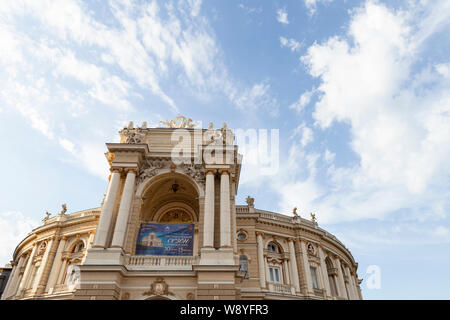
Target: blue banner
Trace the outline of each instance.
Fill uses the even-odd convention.
[[[139,232],[136,245],[136,255],[159,255],[182,256],[192,256],[193,252],[194,224],[166,224],[142,223]]]

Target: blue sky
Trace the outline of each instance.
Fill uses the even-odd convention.
[[[0,129],[2,180],[0,187],[0,264],[8,263],[18,241],[42,220],[46,209],[55,215],[66,202],[70,212],[99,206],[107,185],[108,167],[104,157],[105,143],[118,141],[118,131],[131,120],[138,124],[147,121],[150,126],[181,114],[220,127],[225,120],[230,128],[279,129],[279,169],[276,174],[260,175],[258,164],[244,164],[237,200],[242,205],[247,194],[254,196],[256,207],[288,214],[297,205],[301,216],[309,219],[309,212],[315,212],[320,226],[335,234],[351,251],[359,264],[359,277],[368,280],[368,266],[378,266],[381,273],[381,289],[370,289],[362,283],[364,299],[450,299],[450,229],[450,86],[449,37],[450,3],[446,1],[354,1],[320,0],[272,1],[119,1],[112,3],[101,1],[17,1],[4,2],[0,8]]]

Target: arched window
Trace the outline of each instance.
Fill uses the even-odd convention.
[[[249,278],[248,271],[248,260],[247,256],[243,255],[240,255],[239,258],[239,269],[240,271],[244,271],[244,279],[248,279]]]
[[[276,243],[272,242],[270,242],[267,247],[267,250],[271,253],[281,253],[281,249]]]
[[[84,250],[84,243],[83,241],[79,241],[74,247],[72,253],[76,253],[81,252]]]

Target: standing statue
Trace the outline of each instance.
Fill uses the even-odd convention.
[[[254,207],[254,198],[249,196],[246,198],[246,201],[247,205],[252,207],[253,205]]]
[[[46,221],[50,218],[51,214],[51,212],[50,214],[47,210],[45,214],[46,215],[44,219],[42,220],[45,221]]]
[[[60,215],[64,215],[66,213],[67,209],[67,207],[65,203],[63,204],[62,205],[62,209],[60,213],[58,214]]]
[[[314,213],[310,213],[312,223],[313,222],[316,226],[317,224],[317,222],[316,217]]]
[[[293,213],[294,217],[299,217],[298,213],[297,212],[297,207],[294,207],[293,209]]]

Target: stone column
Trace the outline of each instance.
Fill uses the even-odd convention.
[[[32,292],[35,293],[37,292],[47,264],[49,257],[50,252],[52,248],[55,237],[52,237],[47,243],[45,250],[45,252],[42,258],[42,260],[35,277],[32,287]]]
[[[283,266],[285,278],[285,284],[287,285],[291,285],[290,276],[289,277],[290,269],[288,266],[288,261],[289,260],[285,259],[283,261]]]
[[[9,280],[3,294],[2,299],[5,299],[15,294],[17,285],[17,282],[20,275],[20,270],[25,262],[25,258],[21,255],[17,264],[15,264]]]
[[[204,219],[203,245],[203,247],[208,248],[214,248],[214,171],[207,171],[206,174],[205,192]]]
[[[197,256],[198,254],[198,230],[196,227],[194,230],[194,238],[193,242],[194,240],[193,247],[193,256]]]
[[[266,284],[265,286],[268,290],[269,288],[268,284],[270,281],[270,275],[268,261],[267,262],[268,258],[266,254],[264,256],[264,262],[266,278]]]
[[[124,244],[125,237],[127,229],[131,206],[134,194],[134,190],[136,174],[136,169],[132,168],[133,169],[126,169],[127,173],[124,187],[121,200],[117,218],[113,237],[111,247],[114,248],[123,248]]]
[[[105,248],[107,245],[107,241],[112,220],[113,212],[120,180],[120,173],[118,169],[112,169],[111,178],[108,187],[105,199],[103,204],[94,242],[93,248]]]
[[[230,202],[230,192],[229,175],[226,170],[220,170],[221,175],[220,188],[220,248],[231,248],[231,218],[230,213],[231,215]]]
[[[50,273],[50,277],[49,277],[45,291],[51,294],[52,293],[57,280],[59,275],[61,272],[62,255],[65,248],[65,244],[66,244],[67,239],[64,235],[59,241],[58,247],[57,250]]]
[[[296,260],[294,243],[295,239],[291,238],[288,238],[289,250],[290,258],[290,262],[291,276],[296,292],[300,292],[300,287],[298,273],[298,268]]]
[[[305,275],[307,286],[307,292],[309,293],[313,293],[312,281],[310,268],[308,256],[306,248],[306,243],[303,241],[301,241],[302,258],[303,262],[303,266],[305,271]]]
[[[62,266],[60,269],[56,284],[62,284],[64,276],[66,272],[67,263],[69,259],[67,256],[62,258],[63,261]]]
[[[348,299],[345,288],[344,278],[342,273],[342,269],[339,257],[337,255],[335,258],[335,264],[338,271],[338,288],[339,292],[338,296],[343,298]]]
[[[28,282],[28,280],[30,276],[30,270],[32,266],[32,261],[34,257],[35,253],[37,249],[37,242],[35,242],[35,243],[28,259],[26,267],[21,281],[19,287],[18,292],[19,296],[22,292],[22,291],[26,289],[26,286]]]
[[[356,275],[352,274],[351,275],[351,279],[353,283],[352,288],[353,286],[354,298],[356,300],[360,299],[359,298],[357,283]]]
[[[318,247],[319,256],[320,260],[321,269],[323,284],[324,284],[323,288],[324,288],[328,297],[331,297],[331,290],[329,281],[328,276],[327,268],[323,251],[321,247]]]
[[[256,232],[257,238],[258,261],[259,269],[260,284],[261,288],[265,288],[266,286],[266,277],[265,266],[264,251],[262,233],[260,232]]]
[[[352,278],[350,271],[347,265],[345,268],[346,275],[347,273],[348,280],[348,284],[347,289],[348,287],[349,298],[350,300],[354,300],[356,299],[354,293]]]
[[[237,242],[236,235],[237,231],[236,224],[236,215],[235,196],[236,192],[235,191],[235,183],[234,179],[232,179],[231,184],[231,212],[231,235],[233,250],[235,254],[238,254]]]
[[[87,241],[86,245],[86,249],[87,249],[91,248],[93,244],[93,240],[95,235],[95,231],[91,231],[87,234],[89,235]]]

